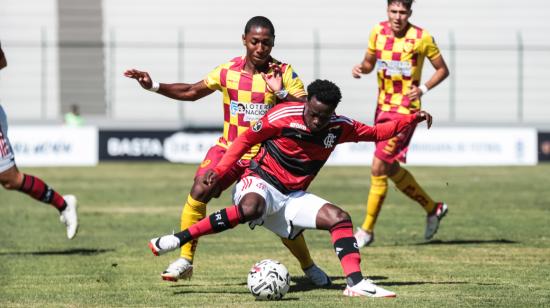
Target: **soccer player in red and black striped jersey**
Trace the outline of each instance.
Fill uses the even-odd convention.
[[[233,198],[234,205],[213,214],[182,232],[153,239],[148,244],[155,256],[177,249],[185,243],[204,235],[223,231],[234,227],[240,223],[248,222],[251,227],[262,225],[278,235],[291,239],[299,235],[306,229],[328,230],[347,279],[345,296],[395,297],[395,293],[376,286],[372,281],[364,279],[360,266],[360,255],[349,214],[330,202],[305,191],[338,144],[346,142],[375,141],[387,140],[413,125],[425,120],[431,125],[431,116],[422,110],[394,121],[390,121],[371,127],[343,116],[337,116],[334,112],[341,98],[340,89],[328,80],[317,80],[308,86],[308,99],[307,103],[293,102],[280,104],[274,107],[250,129],[237,138],[217,166],[200,179],[208,185],[214,185],[254,144],[261,143],[262,147],[237,185]]]
[[[290,64],[280,62],[270,56],[275,40],[275,29],[270,20],[262,16],[255,16],[246,23],[242,40],[246,50],[246,55],[237,57],[215,68],[202,80],[193,84],[181,83],[170,84],[153,82],[148,73],[133,69],[125,71],[125,76],[136,79],[142,87],[174,99],[185,101],[194,101],[218,91],[222,93],[224,119],[223,134],[214,146],[209,149],[196,173],[194,182],[181,214],[181,230],[188,228],[206,216],[206,206],[208,202],[237,181],[249,165],[250,159],[256,155],[259,149],[259,145],[252,146],[222,179],[215,185],[205,185],[198,179],[208,170],[216,166],[232,142],[242,133],[247,130],[271,108],[277,103],[283,100],[305,100],[306,95],[303,83]],[[283,243],[299,261],[302,269],[311,282],[318,286],[330,285],[330,278],[313,262],[303,236],[299,236],[292,240],[282,238]],[[196,239],[182,246],[179,258],[171,263],[161,276],[164,280],[175,281],[179,279],[189,279],[192,274],[195,251],[198,244]]]
[[[18,190],[37,200],[51,205],[59,211],[61,222],[65,224],[67,237],[71,239],[76,235],[78,228],[78,222],[76,209],[77,201],[73,195],[62,196],[54,190],[38,177],[28,174],[21,173],[16,166],[13,150],[10,144],[7,134],[8,129],[7,116],[0,104],[0,183],[6,190]],[[0,45],[0,70],[7,66],[7,61]]]
[[[413,0],[387,0],[387,8],[388,20],[381,22],[371,31],[367,51],[362,62],[352,68],[353,78],[360,78],[362,74],[368,74],[376,68],[379,87],[375,123],[381,123],[399,118],[418,111],[421,107],[421,97],[445,79],[449,73],[447,66],[432,36],[429,32],[409,22]],[[440,221],[447,212],[447,205],[442,202],[435,202],[417,182],[410,172],[403,168],[400,163],[406,163],[406,154],[415,129],[412,125],[408,130],[388,140],[377,142],[371,169],[371,184],[367,204],[367,212],[363,223],[355,235],[360,247],[371,245],[374,239],[374,226],[388,191],[388,178],[394,182],[397,188],[413,200],[419,203],[427,213],[427,220],[425,232],[425,239],[431,239],[437,231]],[[425,83],[421,84],[422,65],[427,58],[436,71]]]

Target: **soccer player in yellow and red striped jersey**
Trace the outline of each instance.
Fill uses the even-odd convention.
[[[420,110],[422,96],[445,79],[450,73],[433,37],[425,30],[408,22],[412,12],[412,0],[388,0],[387,13],[389,19],[375,26],[370,35],[367,52],[362,62],[352,68],[353,78],[360,78],[362,74],[368,74],[376,68],[379,91],[375,116],[375,124],[397,119]],[[431,239],[437,231],[440,221],[447,212],[447,205],[442,202],[436,202],[426,193],[409,172],[401,166],[400,162],[405,163],[409,144],[415,130],[414,126],[391,139],[377,143],[371,169],[371,184],[367,204],[367,213],[361,228],[355,233],[359,246],[367,246],[374,241],[374,226],[388,191],[388,178],[392,180],[398,189],[422,206],[427,213],[427,223],[425,233],[425,239]],[[422,65],[427,57],[435,71],[428,81],[421,84]]]
[[[238,180],[250,164],[250,160],[258,151],[259,145],[255,146],[239,160],[221,180],[218,185],[210,186],[205,185],[202,179],[207,170],[214,168],[219,162],[233,141],[264,115],[279,101],[286,100],[304,101],[306,96],[303,83],[290,65],[273,59],[271,53],[275,38],[275,30],[270,20],[262,16],[255,16],[247,22],[242,39],[243,44],[246,49],[246,55],[234,58],[228,62],[220,65],[208,74],[205,79],[193,84],[180,83],[168,84],[153,82],[148,73],[133,69],[125,71],[125,76],[136,79],[142,87],[174,99],[185,101],[194,101],[218,91],[222,92],[224,121],[223,135],[218,140],[215,146],[210,148],[195,175],[194,183],[181,215],[181,231],[186,229],[205,217],[207,203]],[[303,236],[301,235],[294,240],[282,239],[284,244],[298,260],[307,277],[316,285],[321,286],[330,284],[330,279],[312,260]],[[195,239],[182,247],[180,258],[171,264],[161,275],[164,280],[175,281],[179,279],[192,277],[192,264],[197,244]]]

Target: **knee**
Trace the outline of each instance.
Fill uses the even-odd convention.
[[[258,202],[258,200],[248,198],[250,199],[243,198],[239,204],[239,206],[242,210],[242,213],[246,221],[254,220],[259,218],[262,217],[266,207],[265,202]]]
[[[374,160],[372,165],[371,168],[371,175],[374,176],[379,176],[386,175],[386,170],[385,165],[382,161],[376,160]]]
[[[0,184],[7,190],[15,190],[19,189],[20,185],[15,180],[9,179],[6,180],[2,179],[1,181],[0,179]]]
[[[337,209],[339,210],[334,211],[333,215],[333,219],[334,223],[339,223],[339,222],[351,220],[351,218],[349,214],[345,211],[339,208]]]
[[[396,161],[392,163],[391,164],[381,160],[378,159],[374,161],[371,167],[371,175],[376,176],[391,176],[395,174],[396,174],[400,167],[400,164]]]
[[[216,187],[215,185],[205,185],[200,178],[196,178],[190,192],[192,198],[198,201],[207,203],[211,199]]]

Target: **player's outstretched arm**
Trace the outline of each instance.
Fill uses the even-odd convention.
[[[422,110],[416,113],[415,112],[416,118],[416,122],[419,123],[426,121],[427,127],[429,130],[431,127],[433,119],[431,115],[427,112]]]
[[[210,94],[214,92],[214,90],[208,88],[203,80],[193,84],[179,83],[168,84],[162,83],[155,83],[147,72],[141,71],[135,69],[131,69],[124,72],[124,76],[137,80],[141,87],[147,90],[152,91],[173,99],[185,101],[194,101]]]
[[[371,126],[355,121],[354,124],[354,129],[349,136],[346,136],[342,142],[376,141],[381,141],[389,139],[397,135],[402,131],[411,125],[425,121],[427,122],[428,128],[430,128],[432,123],[432,117],[427,111],[419,111],[419,112],[405,116],[398,120],[381,123]]]

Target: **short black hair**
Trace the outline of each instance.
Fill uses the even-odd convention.
[[[389,6],[393,3],[400,3],[409,10],[410,10],[414,1],[415,0],[387,0],[388,7]]]
[[[308,95],[308,100],[311,100],[312,97],[316,97],[317,100],[324,104],[329,105],[336,107],[339,103],[342,97],[340,90],[338,86],[332,82],[328,80],[323,80],[317,79],[308,85],[307,89]]]
[[[268,29],[273,37],[275,37],[275,30],[273,25],[271,21],[267,18],[263,16],[256,16],[254,17],[253,17],[247,22],[245,26],[244,33],[245,35],[249,33],[253,27],[260,27]]]

